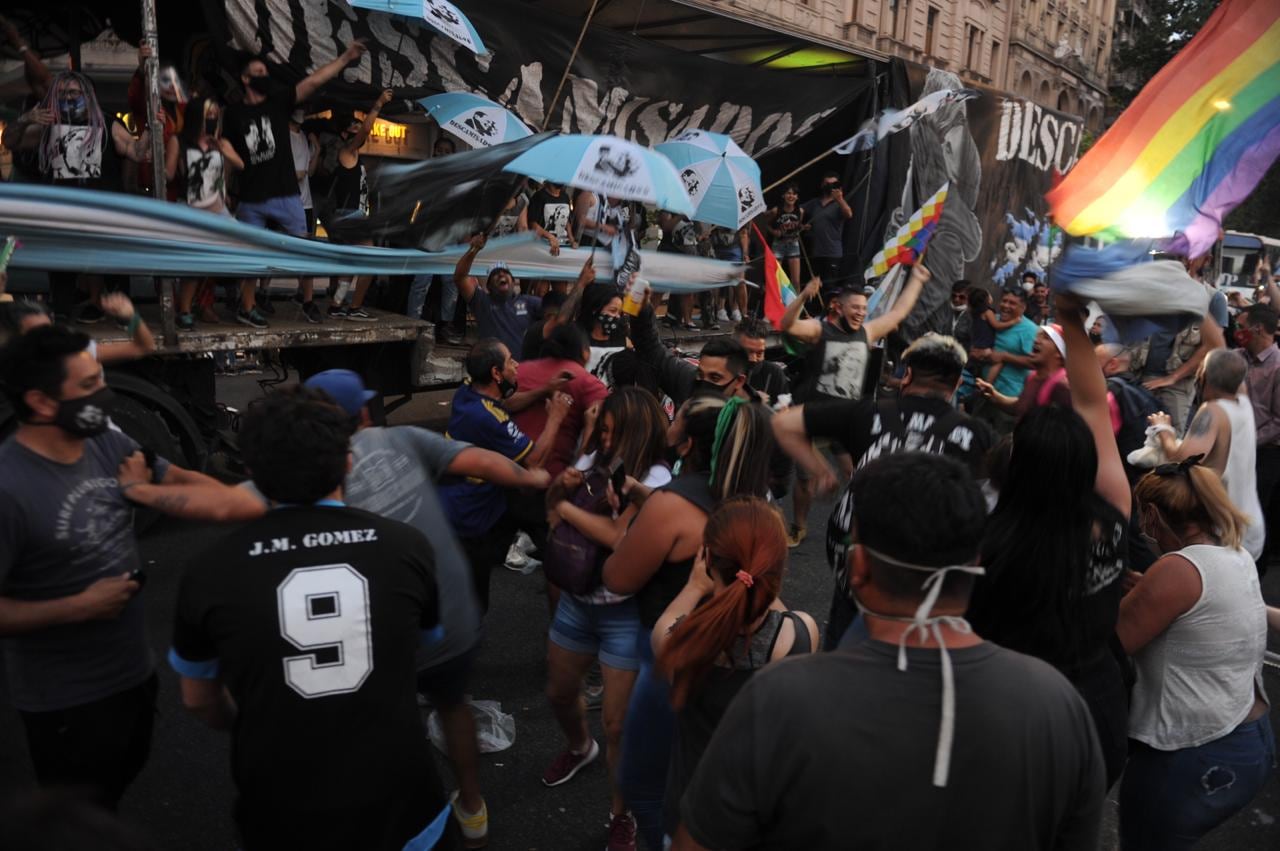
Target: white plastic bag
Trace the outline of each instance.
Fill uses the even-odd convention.
[[[469,700],[469,704],[475,717],[477,742],[480,752],[485,753],[496,753],[507,749],[514,744],[516,736],[514,717],[503,712],[499,702],[490,700]],[[438,750],[447,755],[447,747],[438,711],[433,710],[428,718],[427,727],[429,737]]]

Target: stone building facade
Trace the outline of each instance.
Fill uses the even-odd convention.
[[[1118,6],[1133,0],[680,0],[685,5],[699,7],[771,28],[811,38],[857,53],[877,58],[892,56],[954,72],[963,78],[1028,98],[1038,104],[1083,118],[1091,130],[1101,129],[1112,57],[1112,35]]]

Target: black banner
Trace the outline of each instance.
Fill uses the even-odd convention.
[[[365,109],[385,87],[395,90],[398,100],[384,112],[393,115],[408,110],[408,101],[444,91],[475,91],[509,108],[534,129],[541,129],[550,101],[571,54],[581,21],[498,0],[469,3],[463,8],[492,53],[480,58],[417,21],[319,0],[202,0],[221,64],[235,80],[244,53],[263,54],[282,77],[295,80],[334,59],[354,37],[367,39],[371,51],[326,88],[320,98],[342,108]],[[858,97],[870,83],[845,77],[825,79],[722,63],[601,27],[589,28],[560,99],[545,128],[574,133],[612,134],[653,145],[694,127],[729,134],[752,157],[775,150],[808,133],[833,112]]]

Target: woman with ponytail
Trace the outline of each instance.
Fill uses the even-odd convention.
[[[649,635],[661,615],[684,587],[702,545],[707,518],[724,499],[739,495],[764,497],[768,489],[769,463],[774,445],[767,412],[760,404],[702,394],[685,402],[668,432],[668,443],[680,456],[679,471],[671,483],[651,493],[603,567],[604,586],[614,593],[635,595],[642,629],[637,645],[641,665],[626,716],[619,782],[647,846],[658,851],[663,847],[662,810],[675,717],[669,701],[669,683],[654,672],[654,655]]]
[[[1116,632],[1138,668],[1129,715],[1130,754],[1118,797],[1122,851],[1189,848],[1204,834],[1246,806],[1269,779],[1276,754],[1262,674],[1267,638],[1267,615],[1254,562],[1241,545],[1247,518],[1232,504],[1217,473],[1198,464],[1200,457],[1158,467],[1141,480],[1136,489],[1142,535],[1161,556],[1144,574],[1129,574]]]
[[[667,779],[664,830],[673,836],[680,820],[679,803],[712,735],[732,699],[755,672],[773,660],[812,652],[818,645],[817,623],[807,613],[788,611],[779,598],[788,549],[786,531],[780,515],[762,499],[738,496],[721,504],[707,521],[702,549],[685,586],[662,615],[651,634],[659,672],[672,683],[671,701],[677,712],[677,734]]]

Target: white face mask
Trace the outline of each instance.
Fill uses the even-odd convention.
[[[962,633],[972,633],[972,628],[962,616],[929,616],[939,596],[947,574],[952,571],[976,575],[985,575],[985,568],[974,565],[952,565],[937,567],[909,563],[898,560],[863,545],[863,550],[878,561],[898,568],[928,573],[921,587],[927,594],[912,617],[881,614],[867,609],[859,599],[850,584],[848,594],[861,613],[881,619],[912,624],[903,633],[898,642],[898,670],[907,671],[906,642],[913,632],[919,632],[923,638],[931,635],[938,645],[941,658],[943,689],[942,709],[932,782],[937,787],[947,786],[954,733],[955,707],[954,677],[950,658],[941,628],[944,624]]]

